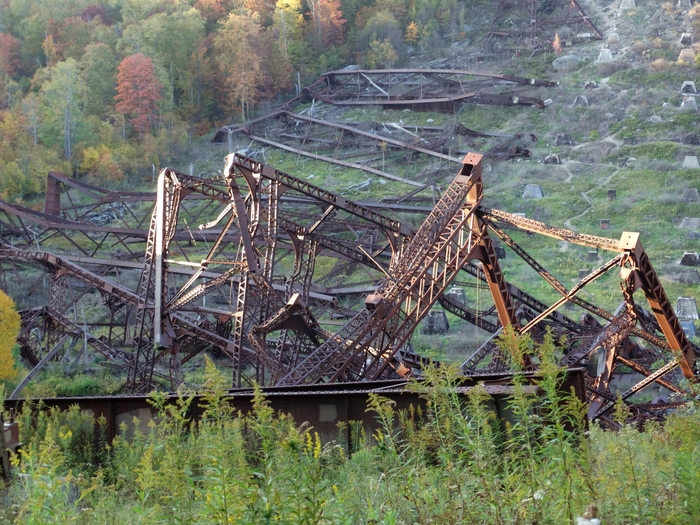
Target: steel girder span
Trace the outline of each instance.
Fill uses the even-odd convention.
[[[678,367],[687,378],[694,377],[695,349],[687,340],[641,244],[637,234],[627,233],[619,240],[583,235],[481,206],[480,156],[468,155],[460,173],[421,227],[404,245],[399,256],[393,259],[377,292],[367,297],[364,308],[336,334],[320,334],[325,340],[302,361],[279,376],[281,385],[378,379],[390,367],[405,374],[409,368],[400,359],[402,348],[419,322],[442,295],[458,272],[464,269],[486,282],[493,298],[500,325],[512,325],[519,333],[529,332],[548,324],[572,336],[571,344],[563,349],[562,365],[571,366],[586,363],[593,352],[597,352],[601,366],[590,378],[591,418],[604,417],[611,406],[610,381],[618,364],[629,366],[646,377],[621,395],[627,399],[654,381],[678,393],[683,390],[663,377]],[[577,244],[617,252],[616,256],[569,291],[512,240],[502,229],[503,225],[545,235]],[[488,231],[493,232],[539,273],[563,298],[550,305],[541,303],[504,280]],[[582,289],[612,268],[619,268],[623,283],[622,294],[626,306],[619,315],[613,315],[577,297]],[[608,322],[604,327],[598,322],[576,323],[555,310],[570,301]],[[469,372],[488,355],[491,360],[489,366],[502,373],[508,370],[507,358],[487,347],[465,365],[465,372]],[[631,357],[641,348],[631,341],[630,335],[656,346],[650,353],[667,363],[653,372],[648,363]],[[653,313],[642,328],[637,326],[637,319],[645,311],[634,303],[633,295],[636,290],[642,291]],[[525,355],[523,366],[534,366]],[[266,331],[263,325],[257,333]]]
[[[174,289],[166,284],[175,267],[167,255],[182,200],[205,183],[168,169],[161,172],[141,281],[136,291],[127,293],[102,276],[87,273],[54,257],[52,276],[68,275],[98,288],[110,303],[131,305],[130,325],[119,333],[132,333],[132,347],[117,355],[129,372],[129,390],[142,392],[153,387],[158,377],[179,381],[179,364],[211,344],[230,357],[236,385],[254,378],[265,384],[284,385],[342,381],[364,381],[394,375],[418,373],[425,361],[406,345],[418,323],[436,303],[491,332],[505,325],[536,335],[547,325],[569,337],[570,344],[562,350],[562,365],[584,365],[592,354],[600,364],[589,380],[593,417],[607,417],[610,379],[621,363],[646,377],[622,396],[629,398],[652,381],[678,391],[676,383],[665,380],[679,365],[686,377],[693,374],[694,350],[685,338],[637,236],[628,233],[620,241],[578,234],[481,206],[480,155],[470,154],[450,187],[418,231],[380,213],[240,155],[228,156],[225,172],[226,197],[218,197],[224,208],[208,227],[224,224],[219,237],[236,239],[237,250],[219,251],[220,241],[214,242],[200,264],[190,265],[188,280]],[[328,332],[318,320],[335,300],[313,286],[316,259],[323,249],[349,261],[383,273],[384,277],[358,313],[337,333]],[[511,227],[617,253],[615,257],[569,291],[504,231]],[[494,248],[492,233],[529,264],[563,297],[560,301],[547,305],[504,280]],[[586,285],[614,267],[622,268],[626,309],[616,316],[576,296]],[[443,294],[461,271],[486,284],[493,298],[493,321]],[[484,345],[464,365],[465,374],[476,370],[507,374],[511,363],[492,346]],[[85,337],[94,347],[105,341],[63,318],[50,308],[51,326],[59,326],[48,352],[60,347],[65,335]],[[231,288],[231,309],[204,308],[196,301],[225,283]],[[577,323],[556,310],[569,301],[593,314],[587,322]],[[349,224],[352,231],[363,224],[370,240],[341,241],[334,235]],[[636,289],[642,289],[654,312],[648,316],[632,299]],[[3,259],[35,263],[38,256],[8,251]],[[26,334],[37,328],[37,312],[27,313]],[[279,264],[279,253],[285,251],[295,259],[287,268]],[[649,364],[662,358],[666,364],[653,372]],[[232,326],[226,330],[214,328],[222,318]],[[652,344],[653,351],[635,344],[635,339]],[[526,355],[522,366],[534,366]],[[57,310],[70,313],[70,304]],[[671,351],[681,352],[677,362]]]

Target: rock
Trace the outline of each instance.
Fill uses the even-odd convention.
[[[678,62],[687,65],[694,65],[695,61],[695,53],[693,48],[685,48],[681,50],[681,51],[678,57]]]
[[[563,72],[569,72],[575,70],[581,60],[578,56],[574,55],[566,55],[553,60],[552,65],[555,70]]]
[[[697,110],[698,108],[697,103],[694,97],[684,97],[680,107],[681,110]]]
[[[597,82],[593,81],[586,81],[584,85],[584,89],[594,89],[598,87],[598,86]]]
[[[449,291],[445,293],[445,295],[456,302],[463,304],[466,304],[466,296],[464,288],[460,287],[452,287]]]
[[[691,133],[686,135],[685,135],[682,141],[683,144],[690,145],[700,145],[700,134]]]
[[[524,199],[539,199],[543,198],[543,193],[541,188],[539,185],[531,184],[527,184],[521,198]]]
[[[684,191],[682,197],[682,202],[700,202],[700,193],[697,188],[687,187]]]
[[[700,168],[700,164],[698,161],[698,157],[696,156],[686,156],[683,163],[683,168],[690,169],[698,169]]]
[[[700,229],[700,218],[694,217],[684,217],[681,222],[680,227],[681,229],[696,230]]]
[[[662,108],[670,108],[673,106],[670,103],[666,102],[662,104]]]
[[[680,261],[680,266],[700,266],[700,255],[696,252],[685,252],[682,257]]]
[[[683,284],[700,284],[700,275],[697,270],[686,269],[681,272],[679,276],[679,282]]]
[[[613,56],[611,50],[605,48],[600,51],[597,61],[597,62],[602,63],[609,62],[613,61]]]
[[[577,95],[573,103],[572,107],[588,107],[589,105],[587,97],[582,95]]]
[[[561,164],[561,162],[558,154],[549,154],[543,159],[543,163],[546,164],[557,164],[555,165]]]
[[[696,86],[694,81],[684,81],[680,91],[683,94],[697,94],[697,91]]]
[[[686,336],[690,338],[696,337],[697,333],[695,327],[694,322],[690,320],[684,320],[679,322]]]
[[[421,323],[421,334],[428,335],[444,335],[448,333],[449,327],[448,319],[444,310],[431,310]]]
[[[555,140],[554,145],[557,146],[572,146],[575,144],[574,143],[571,136],[567,133],[563,134],[558,134]]]
[[[697,305],[695,298],[691,296],[680,296],[677,300],[675,310],[676,316],[681,320],[699,320]]]
[[[647,119],[647,122],[652,123],[659,123],[663,122],[663,119],[655,114]]]
[[[692,35],[689,33],[683,33],[681,36],[679,43],[682,45],[693,45],[694,41]]]
[[[692,230],[686,234],[686,238],[697,240],[700,240],[700,231],[698,231]]]

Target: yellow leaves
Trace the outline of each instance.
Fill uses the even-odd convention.
[[[419,28],[415,21],[413,21],[407,26],[404,37],[404,41],[411,44],[414,44],[418,42],[419,32]]]
[[[387,37],[382,43],[376,38],[370,41],[370,47],[367,53],[366,60],[368,67],[373,68],[383,67],[388,68],[392,67],[398,60],[398,55]]]
[[[93,147],[89,147],[84,150],[83,156],[83,160],[81,164],[81,168],[86,171],[90,172],[97,169],[99,165],[100,151],[99,153],[98,148]],[[100,146],[98,147],[102,148],[105,146]]]
[[[113,182],[121,180],[124,174],[119,164],[114,158],[112,150],[103,143],[95,147],[88,147],[83,152],[83,157],[80,170],[100,180]]]
[[[228,93],[227,97],[229,106],[232,112],[240,108],[241,118],[246,119],[247,109],[258,100],[264,78],[262,68],[262,57],[257,50],[259,46],[261,29],[258,16],[254,13],[248,16],[244,16],[230,13],[228,19],[222,23],[214,40],[214,48],[216,52],[216,61]]]
[[[0,380],[13,380],[17,378],[18,371],[15,367],[14,359],[12,353],[12,349],[16,342],[16,339],[20,329],[20,315],[16,312],[14,303],[9,296],[0,290]]]

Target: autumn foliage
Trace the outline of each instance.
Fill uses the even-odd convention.
[[[0,381],[7,380],[14,380],[17,375],[17,371],[14,366],[14,359],[12,353],[12,349],[15,344],[20,328],[20,317],[15,308],[14,302],[6,293],[0,290]]]
[[[156,104],[161,98],[161,84],[156,76],[154,66],[150,59],[139,53],[125,58],[119,66],[117,80],[116,111],[129,117],[134,129],[141,136],[148,132],[155,119],[156,111]]]
[[[180,152],[183,144],[233,120],[248,120],[274,103],[287,99],[324,73],[351,63],[384,68],[399,65],[408,57],[462,38],[469,2],[443,0],[0,0],[0,198],[20,203],[40,195],[47,170],[58,170],[82,175],[102,184],[150,174],[151,167],[162,165],[171,152]]]
[[[10,77],[14,76],[16,68],[19,63],[18,56],[20,41],[10,34],[7,34],[0,32],[0,75],[4,74]]]

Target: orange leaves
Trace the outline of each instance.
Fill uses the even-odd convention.
[[[139,53],[125,58],[121,63],[118,70],[116,103],[115,110],[129,117],[134,129],[140,136],[149,131],[151,124],[155,120],[156,104],[161,98],[161,85],[155,74],[155,70],[151,59]]]
[[[313,27],[316,39],[316,44],[319,50],[334,45],[341,44],[343,40],[343,28],[346,21],[343,17],[340,0],[308,0]]]

